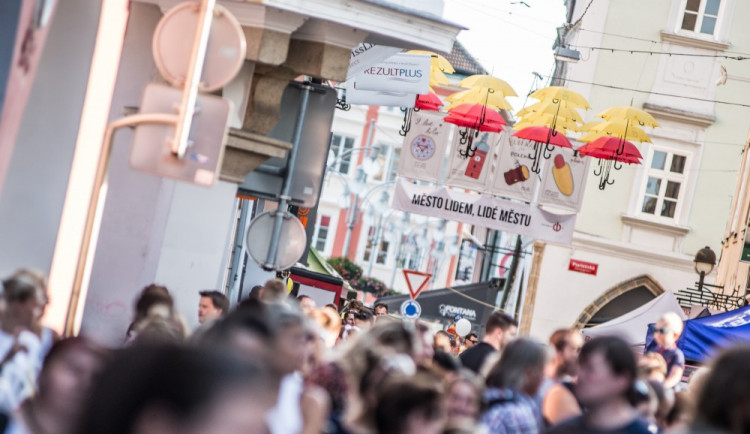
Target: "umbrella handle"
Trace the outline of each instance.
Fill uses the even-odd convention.
[[[598,168],[594,170],[594,176],[598,176],[597,177],[602,175],[602,164],[603,160],[602,159],[598,159]]]
[[[622,168],[622,164],[619,160],[615,160],[613,166],[615,170],[620,170]]]
[[[529,156],[533,161],[531,171],[536,174],[540,174],[540,168],[539,166],[543,151],[544,144],[535,141],[534,149],[534,153]]]
[[[466,128],[462,130],[459,130],[460,140],[459,139],[459,144],[463,145],[467,143],[468,140],[470,140],[470,135],[468,132],[469,128]]]
[[[404,119],[401,128],[399,132],[400,135],[405,137],[410,130],[412,117],[412,110],[409,108],[401,108],[401,111],[404,112]]]
[[[544,152],[543,156],[546,160],[547,159],[551,158],[551,153],[553,152],[554,148],[554,146],[547,144],[546,144],[544,148]]]

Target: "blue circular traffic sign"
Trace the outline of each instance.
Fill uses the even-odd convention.
[[[420,304],[415,300],[410,299],[403,302],[400,307],[400,312],[402,316],[408,319],[417,319],[420,317],[422,309]]]

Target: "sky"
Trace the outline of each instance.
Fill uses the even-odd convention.
[[[469,28],[459,33],[458,39],[471,54],[493,75],[510,83],[520,97],[507,99],[517,110],[524,106],[525,97],[531,88],[534,79],[533,72],[537,72],[546,77],[550,75],[554,62],[552,46],[556,38],[556,29],[565,22],[565,11],[564,0],[444,0],[445,5],[443,18]],[[527,105],[536,101],[531,98]]]

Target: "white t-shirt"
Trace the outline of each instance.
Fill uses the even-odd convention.
[[[282,378],[280,385],[277,404],[271,409],[266,419],[269,429],[272,434],[296,434],[300,433],[303,427],[303,423],[300,400],[304,387],[304,382],[301,374],[296,372],[287,375]]]
[[[33,333],[29,331],[22,331],[18,337],[19,343],[26,348],[26,351],[18,351],[11,360],[7,361],[0,372],[0,410],[10,413],[17,408],[22,401],[31,396],[36,388],[36,380],[40,371],[43,358],[41,340]],[[4,358],[12,348],[14,344],[14,336],[0,330],[0,359]]]

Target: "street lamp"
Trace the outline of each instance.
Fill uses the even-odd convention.
[[[694,259],[694,270],[700,275],[698,288],[702,293],[705,275],[709,274],[713,269],[716,263],[716,255],[711,248],[707,246],[697,252]]]

